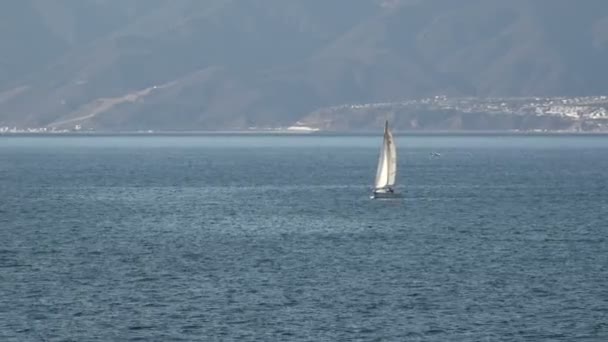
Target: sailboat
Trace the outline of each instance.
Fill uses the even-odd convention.
[[[371,197],[372,199],[379,198],[388,198],[397,197],[394,191],[397,167],[397,161],[396,148],[393,136],[389,128],[387,119],[386,123],[385,121],[383,144],[380,153],[375,180],[373,193]]]

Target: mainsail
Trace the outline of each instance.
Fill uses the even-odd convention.
[[[374,187],[377,190],[385,190],[395,185],[397,159],[396,148],[392,134],[388,127],[388,121],[386,121],[385,126],[383,144],[380,153]]]

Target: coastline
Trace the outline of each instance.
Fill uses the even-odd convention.
[[[87,137],[140,136],[241,136],[245,135],[260,136],[378,136],[378,130],[327,131],[301,131],[279,130],[218,130],[216,131],[72,131],[50,132],[10,132],[0,133],[0,137]],[[431,130],[427,131],[415,130],[397,130],[392,133],[397,136],[608,136],[608,131],[515,131],[493,130],[460,131],[458,130]]]

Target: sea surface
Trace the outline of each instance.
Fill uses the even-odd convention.
[[[0,137],[0,341],[538,341],[608,341],[608,136],[396,136],[399,156],[398,188],[401,200],[369,200],[370,185],[374,176],[382,136],[218,136]]]

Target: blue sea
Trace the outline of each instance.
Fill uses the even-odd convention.
[[[301,136],[203,135],[199,136],[90,136],[0,137],[0,341],[570,341],[608,341],[608,136],[397,136],[399,200],[369,200],[382,136]]]

